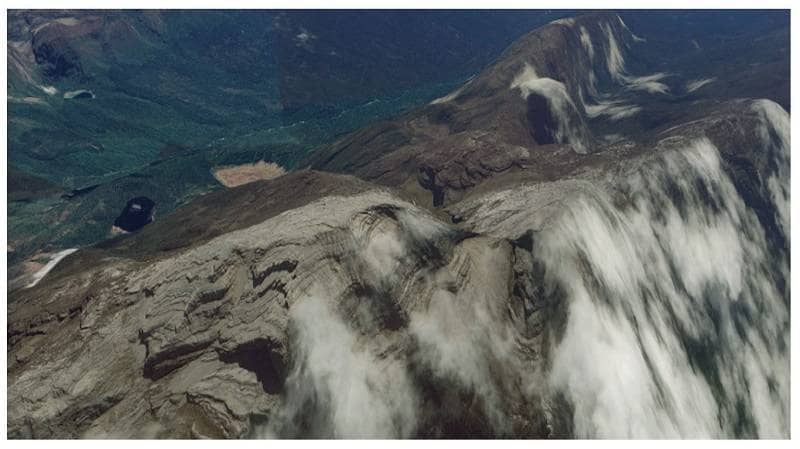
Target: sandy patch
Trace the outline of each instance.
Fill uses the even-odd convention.
[[[276,163],[268,162],[262,160],[251,164],[246,164],[234,166],[225,166],[212,169],[212,174],[219,182],[227,187],[234,187],[256,181],[276,178],[286,173],[285,169]]]
[[[122,235],[124,234],[128,234],[129,232],[117,226],[112,225],[111,231],[111,235],[114,236]]]

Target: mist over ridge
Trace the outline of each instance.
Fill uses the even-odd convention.
[[[438,12],[393,13],[281,12],[164,18],[150,13],[88,20],[59,13],[32,18],[9,34],[38,36],[48,29],[80,34],[74,27],[98,27],[100,35],[122,23],[176,40],[190,57],[210,58],[185,41],[199,25],[217,24],[198,41],[242,64],[263,48],[230,35],[226,24],[240,24],[248,36],[269,16],[276,61],[284,72],[253,91],[281,94],[280,127],[256,125],[233,139],[272,142],[253,160],[252,148],[233,150],[220,140],[206,149],[169,145],[144,169],[63,194],[52,177],[20,173],[14,219],[20,228],[40,211],[59,212],[58,237],[20,237],[19,280],[10,287],[8,306],[8,431],[11,438],[790,438],[791,160],[787,11],[527,13],[508,23],[501,12],[465,12],[450,21]],[[136,230],[113,230],[101,215],[78,214],[86,208],[110,207],[107,198],[145,195],[129,185],[159,187],[175,195],[145,197],[159,211]],[[404,48],[381,57],[390,66],[364,69],[364,91],[375,98],[355,106],[330,105],[354,92],[359,64],[379,64],[363,55],[403,44],[404,28],[420,31]],[[412,47],[427,44],[422,60],[453,48],[441,73],[471,66],[473,73],[439,77],[427,64],[412,76],[413,64],[387,76]],[[84,64],[45,64],[34,59],[37,69],[60,73],[59,102],[93,102],[104,94],[100,88],[65,99],[64,86],[94,69]],[[354,36],[329,37],[317,25],[337,26],[362,19],[366,35],[384,27],[398,42],[377,40],[360,54]],[[482,61],[461,59],[474,47],[461,37],[462,26],[506,22],[503,32],[479,29],[492,40],[481,47]],[[256,116],[256,102],[238,105],[226,100],[196,110],[208,127],[227,111]],[[363,112],[388,100],[377,92],[404,81],[418,94],[375,114]],[[330,87],[304,90],[342,50],[342,65]],[[14,78],[34,98],[56,98],[31,74]],[[102,232],[75,243],[65,225],[93,221]],[[8,116],[16,126],[41,103],[19,100]],[[352,113],[352,123],[298,140],[314,123],[327,126]],[[112,214],[138,213],[143,201],[123,202]],[[229,69],[239,83],[251,78],[244,65]],[[218,183],[221,169],[233,183],[206,188],[197,179]],[[504,42],[527,19],[541,22]],[[290,143],[276,154],[273,137]],[[41,156],[35,164],[60,169]],[[311,73],[294,74],[306,63]]]

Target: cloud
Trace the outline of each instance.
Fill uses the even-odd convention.
[[[699,139],[650,155],[614,185],[561,181],[489,194],[465,222],[476,231],[499,236],[536,228],[532,256],[544,270],[538,286],[549,301],[563,301],[566,320],[546,349],[521,337],[511,310],[510,285],[520,267],[513,260],[509,244],[487,236],[455,241],[452,228],[415,209],[384,205],[354,212],[339,239],[345,250],[338,269],[344,280],[311,287],[290,309],[291,367],[280,409],[263,432],[267,436],[406,437],[422,435],[438,417],[480,413],[482,424],[499,436],[513,431],[514,419],[536,420],[534,413],[563,413],[554,405],[561,396],[567,401],[576,436],[620,438],[697,437],[785,437],[789,435],[789,297],[778,288],[780,276],[788,276],[788,260],[777,260],[787,269],[775,271],[771,264],[782,255],[770,254],[759,220],[744,202],[725,171],[717,149],[708,139]],[[772,102],[759,102],[752,109],[763,117],[762,142],[771,156],[788,158],[788,114]],[[358,308],[376,301],[402,310],[403,318],[397,327],[363,326],[362,322],[379,322],[372,308]],[[545,89],[531,68],[514,80],[519,89]],[[434,386],[438,394],[460,398],[448,410],[425,395]],[[788,171],[777,170],[772,174],[777,189],[788,184]],[[789,201],[782,191],[771,192],[771,201]],[[471,393],[474,406],[465,406],[460,392]],[[348,286],[357,283],[368,287],[358,296]]]
[[[546,266],[549,283],[559,285],[566,291],[569,307],[567,326],[562,340],[554,347],[550,386],[563,393],[574,406],[575,433],[583,437],[733,437],[744,427],[746,435],[766,437],[789,436],[789,356],[787,351],[789,335],[787,301],[777,290],[767,261],[771,258],[757,217],[747,208],[721,166],[717,151],[708,140],[701,139],[652,161],[617,193],[627,198],[619,201],[601,192],[589,193],[568,203],[560,219],[540,234],[534,251]]]
[[[527,99],[529,95],[536,94],[546,98],[552,114],[558,122],[554,134],[554,140],[558,143],[571,143],[578,153],[586,153],[588,143],[581,138],[577,123],[573,123],[570,113],[577,112],[575,105],[564,84],[551,78],[539,77],[534,68],[526,63],[522,71],[513,79],[510,89],[519,89],[523,98]]]
[[[416,426],[417,404],[416,394],[407,375],[404,363],[391,355],[381,355],[374,352],[375,347],[353,332],[324,297],[324,293],[318,292],[301,300],[292,307],[290,314],[291,325],[294,331],[293,350],[295,365],[287,381],[287,392],[280,415],[261,436],[288,436],[348,438],[398,438],[409,437]]]
[[[791,194],[790,175],[790,115],[778,104],[769,100],[762,99],[754,102],[752,108],[760,117],[761,123],[759,130],[762,144],[769,149],[774,163],[775,172],[768,176],[767,184],[773,204],[776,210],[778,222],[781,226],[784,236],[790,241],[790,198]]]

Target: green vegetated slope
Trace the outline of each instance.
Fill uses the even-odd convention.
[[[559,15],[551,12],[460,13],[384,12],[174,11],[170,12],[14,11],[9,13],[9,166],[22,176],[33,176],[53,185],[55,189],[29,189],[18,183],[9,185],[9,237],[13,251],[8,254],[12,263],[40,250],[88,244],[107,238],[114,219],[130,197],[146,196],[156,201],[158,214],[164,214],[197,195],[220,187],[209,172],[213,166],[267,159],[292,169],[308,152],[342,134],[409,109],[447,93],[494,58],[505,45],[524,32]]]

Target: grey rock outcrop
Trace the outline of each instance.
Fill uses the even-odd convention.
[[[291,339],[291,308],[310,297],[323,297],[332,314],[348,318],[357,345],[366,345],[371,355],[406,357],[410,350],[408,330],[414,314],[429,308],[432,301],[447,301],[465,294],[483,299],[493,322],[505,322],[509,286],[511,245],[502,241],[474,236],[445,226],[423,211],[380,189],[349,197],[329,197],[283,213],[260,224],[221,236],[178,255],[150,264],[111,258],[70,279],[52,283],[39,294],[57,293],[46,302],[61,302],[65,295],[83,298],[73,309],[57,316],[26,315],[30,310],[22,301],[42,302],[35,294],[12,306],[9,420],[12,437],[165,437],[242,437],[257,431],[258,417],[275,418],[291,365],[299,363]],[[380,353],[370,345],[379,340]],[[314,317],[323,326],[326,317]]]
[[[538,142],[526,124],[531,92],[566,93],[580,115],[567,114],[567,131],[546,120],[542,129],[580,136],[589,114],[582,100],[594,84],[582,71],[593,58],[608,58],[596,85],[641,83],[658,90],[658,78],[633,78],[618,63],[637,39],[617,16],[603,15],[600,21],[564,19],[526,36],[483,74],[455,93],[401,119],[349,135],[312,158],[312,166],[352,173],[365,179],[312,171],[300,171],[204,196],[142,230],[69,255],[34,288],[16,291],[9,303],[8,435],[19,438],[76,437],[755,437],[788,435],[789,347],[789,115],[770,101],[738,100],[706,104],[647,133],[605,143],[599,151],[577,152],[573,141]],[[570,48],[564,42],[582,48],[573,66],[549,64]]]

